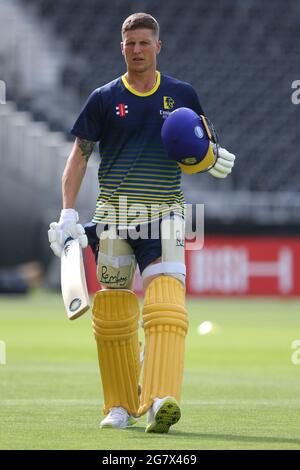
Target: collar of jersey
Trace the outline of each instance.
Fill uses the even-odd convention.
[[[131,87],[126,78],[124,73],[124,75],[121,78],[124,85],[130,92],[138,96],[142,97],[146,97],[151,95],[155,93],[160,85],[161,79],[161,75],[159,71],[156,71],[156,82],[154,86],[150,91],[143,93],[136,90],[132,87]]]

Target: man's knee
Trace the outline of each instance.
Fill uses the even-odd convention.
[[[143,270],[142,274],[144,290],[152,280],[162,275],[170,276],[180,281],[185,286],[185,281],[186,269],[185,264],[184,241],[185,236],[184,233],[185,228],[184,221],[180,216],[167,218],[162,220],[161,225],[161,248],[162,256],[151,263]]]
[[[99,249],[97,265],[97,278],[102,286],[108,289],[131,289],[132,287],[136,266],[136,261],[132,249],[126,241],[118,236],[114,228],[109,229],[111,230],[104,231],[99,234]]]

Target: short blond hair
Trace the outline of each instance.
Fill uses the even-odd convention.
[[[135,13],[129,16],[123,23],[121,31],[123,37],[124,33],[127,31],[139,29],[143,29],[143,28],[152,30],[158,40],[159,36],[159,25],[156,19],[152,15],[145,13],[141,12],[139,13]]]

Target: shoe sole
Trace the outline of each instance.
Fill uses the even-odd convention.
[[[171,426],[177,423],[181,417],[181,413],[179,405],[175,399],[169,398],[162,405],[155,414],[154,418],[155,422],[148,425],[146,428],[145,432],[150,433],[168,433]]]
[[[131,427],[135,425],[138,421],[139,420],[132,417],[130,417],[126,426],[113,426],[113,425],[108,423],[102,425],[100,422],[100,429],[126,429]]]

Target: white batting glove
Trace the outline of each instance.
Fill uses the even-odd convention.
[[[220,147],[218,150],[218,157],[216,162],[214,166],[208,172],[213,176],[217,178],[226,178],[231,172],[234,165],[235,159],[235,155],[229,152],[225,149]]]
[[[73,209],[62,209],[60,217],[59,222],[52,222],[49,229],[48,233],[48,237],[50,244],[52,250],[56,256],[61,257],[61,255],[65,241],[70,237],[74,239],[78,239],[80,244],[83,249],[88,245],[88,240],[83,226],[77,223],[79,219],[78,213]]]

